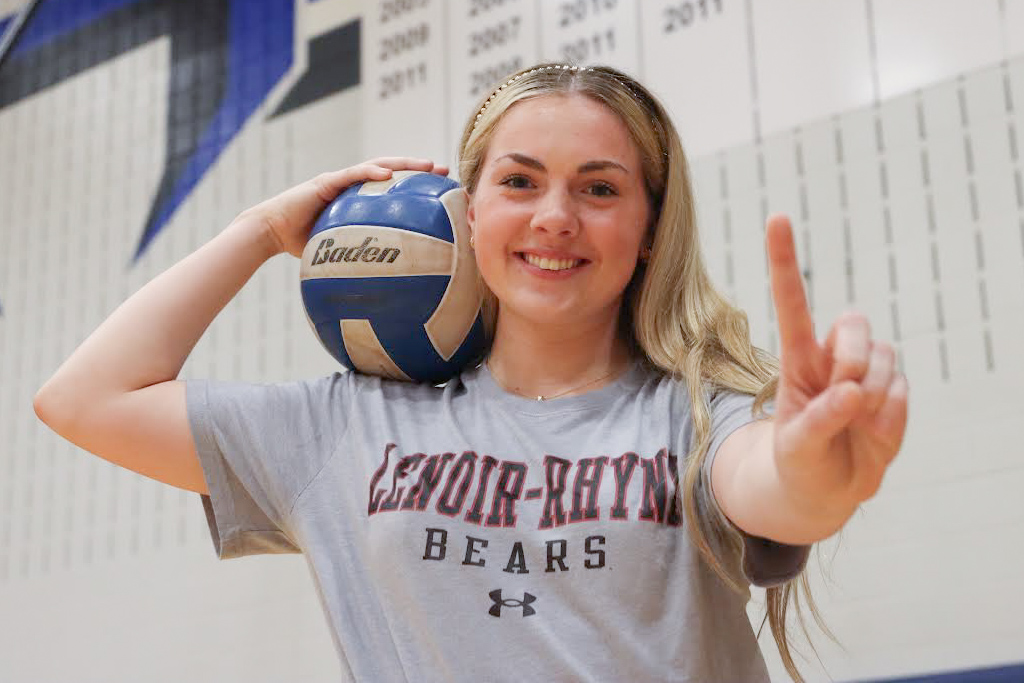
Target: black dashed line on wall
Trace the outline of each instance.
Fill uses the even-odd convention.
[[[851,222],[849,215],[849,200],[846,173],[843,165],[844,157],[843,140],[839,116],[832,116],[834,150],[838,176],[839,198],[843,235],[843,258],[844,266],[846,303],[852,306],[854,302],[856,293],[854,271]]]
[[[947,342],[944,337],[940,336],[938,341],[938,345],[940,369],[940,373],[943,380],[948,382],[950,377]]]
[[[980,224],[980,210],[973,158],[973,150],[970,139],[969,120],[969,113],[965,85],[965,78],[962,74],[957,80],[957,92],[964,143],[965,164],[967,171],[967,188],[974,234],[975,264],[978,287],[978,294],[982,320],[982,334],[986,367],[990,372],[995,370],[994,353],[991,338],[991,323],[989,315],[987,299],[984,248],[984,241]]]
[[[957,83],[958,89],[957,94],[961,124],[964,129],[968,128],[969,123],[965,89],[964,88],[965,77],[962,75],[957,78]]]
[[[1003,75],[1003,86],[1004,102],[1005,108],[1008,114],[1013,114],[1014,110],[1014,103],[1012,91],[1012,86],[1008,71],[1008,64],[1005,60],[1001,63]]]
[[[852,253],[852,239],[850,221],[848,217],[844,216],[843,221],[844,264],[845,271],[846,291],[846,300],[848,305],[853,305],[855,298],[855,288],[854,271]]]
[[[976,186],[973,177],[969,178],[968,186],[969,200],[972,219],[976,224],[980,217],[980,213],[977,196]]]
[[[979,298],[981,309],[982,317],[986,320],[990,317],[990,313],[988,299],[987,286],[985,281],[981,281],[978,283],[979,293]]]
[[[898,299],[897,268],[894,250],[894,234],[891,215],[888,173],[885,139],[880,104],[876,101],[874,108],[874,126],[876,149],[878,161],[878,174],[881,197],[884,239],[887,247],[886,254],[888,270],[890,299],[890,318],[892,329],[892,340],[896,355],[898,367],[903,368],[902,338]]]
[[[986,360],[986,369],[991,372],[995,371],[994,362],[994,354],[991,331],[989,328],[985,328],[983,332],[983,338]]]
[[[931,185],[930,158],[927,152],[927,130],[923,99],[921,89],[914,92],[919,131],[919,142],[921,146],[921,167],[929,241],[929,247],[935,308],[935,321],[937,332],[937,340],[940,376],[944,382],[950,382],[950,373],[948,357],[948,344],[946,336],[945,306],[941,287],[940,248],[938,240],[933,189]]]
[[[900,318],[898,310],[898,303],[893,299],[890,303],[890,313],[893,332],[893,339],[896,344],[902,341],[902,336],[900,326]]]

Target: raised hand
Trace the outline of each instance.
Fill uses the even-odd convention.
[[[287,190],[243,212],[238,219],[256,219],[260,221],[279,251],[301,257],[309,232],[320,213],[346,188],[358,182],[386,180],[391,177],[392,171],[409,170],[431,172],[446,176],[449,168],[435,164],[430,160],[402,157],[386,157],[371,160],[342,170],[327,172]]]
[[[908,385],[904,376],[896,370],[894,350],[888,343],[872,340],[869,321],[860,313],[846,313],[836,320],[823,343],[817,340],[797,261],[790,222],[785,216],[772,216],[766,225],[771,288],[781,339],[781,371],[776,399],[774,454],[780,482],[794,504],[814,514],[851,509],[876,493],[886,470],[900,448],[906,427],[908,407]]]

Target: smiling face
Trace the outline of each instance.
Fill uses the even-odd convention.
[[[645,188],[639,152],[620,117],[604,105],[582,95],[545,95],[517,103],[500,119],[489,145],[469,207],[468,219],[474,235],[476,259],[483,278],[499,301],[499,328],[504,317],[514,316],[539,324],[616,325],[623,292],[633,274],[650,220],[649,202]]]

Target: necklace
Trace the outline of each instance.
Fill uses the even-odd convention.
[[[614,369],[606,374],[579,385],[555,394],[545,396],[540,394],[535,397],[538,402],[555,399],[561,397],[589,386],[620,373],[626,368]],[[521,392],[515,391],[511,389],[501,380],[496,375],[488,362],[487,366],[492,377],[501,388],[507,392],[522,395]]]

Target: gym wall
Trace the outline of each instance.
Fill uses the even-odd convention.
[[[41,0],[0,0],[0,37],[17,35],[0,66],[0,681],[327,681],[339,678],[338,663],[301,556],[216,561],[198,497],[114,467],[53,436],[32,414],[32,395],[62,361],[127,295],[203,243],[249,206],[315,174],[383,154],[425,155],[451,164],[461,127],[504,72],[544,59],[610,63],[637,75],[661,97],[675,117],[692,162],[707,260],[718,285],[748,312],[756,343],[778,351],[763,248],[763,219],[773,211],[791,214],[819,332],[848,307],[868,313],[876,335],[894,342],[911,386],[911,417],[905,446],[879,493],[850,522],[840,537],[820,544],[810,571],[820,608],[842,647],[819,635],[801,666],[810,680],[1024,680],[1024,495],[1024,461],[1019,445],[1024,349],[1024,0]],[[282,256],[268,263],[220,316],[192,354],[181,376],[266,382],[317,376],[338,369],[312,335],[301,308],[297,260]],[[786,680],[767,629],[760,639],[775,680]],[[763,613],[763,595],[755,592],[749,613],[756,627]]]

